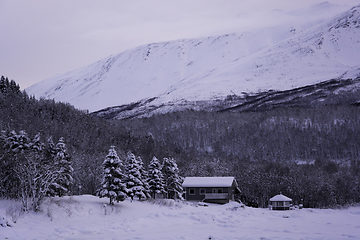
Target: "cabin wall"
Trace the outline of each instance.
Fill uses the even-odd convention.
[[[189,187],[185,188],[185,196],[186,200],[191,201],[203,201],[207,192],[207,194],[216,193],[227,193],[231,195],[232,191],[230,188],[224,187]],[[228,202],[229,198],[229,196],[227,200]],[[232,198],[231,196],[230,200]]]
[[[272,210],[290,210],[290,202],[286,201],[271,201],[270,204]]]

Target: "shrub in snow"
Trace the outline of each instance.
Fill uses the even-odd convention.
[[[11,227],[11,225],[8,220],[4,217],[0,217],[0,226],[3,227]]]
[[[110,204],[112,205],[114,200],[118,201],[123,201],[126,199],[128,191],[126,187],[126,183],[124,182],[125,176],[122,170],[123,166],[122,162],[117,155],[114,145],[110,147],[108,154],[105,159],[103,163],[103,176],[101,184],[101,187],[96,194],[100,197],[108,197],[110,200]]]
[[[23,204],[23,210],[26,211],[30,210],[39,211],[42,202],[55,186],[63,190],[63,193],[67,192],[72,180],[72,169],[65,150],[65,145],[61,139],[58,152],[59,153],[58,160],[59,164],[54,164],[53,156],[44,151],[44,145],[40,140],[40,134],[37,134],[31,141],[25,131],[20,131],[18,135],[14,130],[8,133],[3,132],[1,137],[4,152],[2,159],[0,177],[0,187],[3,196],[21,200]]]

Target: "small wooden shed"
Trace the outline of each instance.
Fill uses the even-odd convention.
[[[234,177],[186,177],[182,185],[185,190],[185,199],[188,201],[201,201],[213,203],[227,203],[231,200],[235,200],[235,194],[239,194],[240,192],[238,185]]]
[[[292,201],[292,199],[280,193],[280,194],[273,197],[269,200],[269,208],[272,210],[290,210],[290,205]]]

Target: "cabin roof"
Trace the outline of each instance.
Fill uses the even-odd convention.
[[[280,194],[278,195],[277,195],[271,198],[270,201],[292,201],[292,199],[281,194]]]
[[[186,177],[182,185],[184,187],[231,187],[235,178],[233,177]]]

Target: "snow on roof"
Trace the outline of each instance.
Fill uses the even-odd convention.
[[[184,187],[230,187],[235,179],[234,177],[186,177],[182,185]]]
[[[271,198],[270,201],[292,201],[292,199],[285,196],[281,194],[277,195]]]

